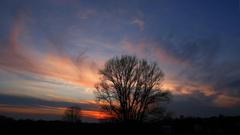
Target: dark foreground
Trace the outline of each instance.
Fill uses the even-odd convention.
[[[88,134],[92,133],[99,134],[127,134],[132,133],[136,134],[140,133],[142,134],[146,133],[147,135],[151,134],[172,135],[178,134],[185,135],[213,135],[211,134],[218,135],[240,135],[240,116],[238,117],[220,117],[204,118],[206,119],[200,118],[190,118],[172,119],[164,120],[159,122],[142,124],[133,124],[101,123],[97,123],[93,124],[87,123],[80,123],[76,124],[59,121],[42,121],[20,120],[16,120],[4,117],[0,117],[0,134],[4,135],[5,134],[29,134],[38,135],[43,134],[41,135],[52,134]]]

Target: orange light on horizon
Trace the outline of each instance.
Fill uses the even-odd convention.
[[[37,115],[35,116],[40,115],[46,116],[49,115],[62,116],[64,115],[64,111],[68,108],[64,107],[55,107],[45,106],[33,107],[23,106],[25,107],[19,106],[12,106],[1,104],[0,105],[0,112],[7,113],[17,113],[22,114]],[[81,114],[79,114],[83,117],[86,117],[95,119],[100,120],[113,118],[112,117],[111,115],[101,111],[95,110],[83,110],[85,109],[81,110]]]
[[[105,119],[109,119],[113,117],[109,114],[105,112],[93,110],[82,110],[81,113],[81,115],[85,117],[94,118],[100,120]]]

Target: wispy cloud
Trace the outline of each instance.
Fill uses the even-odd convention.
[[[96,10],[92,9],[83,9],[85,10],[81,9],[77,14],[79,15],[76,15],[80,17],[80,19],[86,20],[84,19],[88,19],[97,15],[97,14]]]
[[[10,32],[9,39],[9,44],[4,46],[8,46],[0,51],[1,56],[0,61],[0,67],[3,69],[12,70],[22,72],[22,71],[27,72],[48,76],[64,80],[68,82],[83,85],[81,86],[93,87],[93,86],[97,79],[96,75],[97,69],[96,64],[93,68],[92,62],[87,60],[80,59],[79,57],[74,58],[69,56],[64,52],[57,49],[47,49],[51,51],[47,53],[42,53],[30,45],[23,44],[20,40],[21,36],[24,31],[25,27],[23,19],[25,19],[21,16],[18,16],[15,21]],[[53,46],[50,47],[53,48]]]
[[[145,27],[145,23],[144,20],[138,18],[134,18],[131,23],[136,25],[139,29],[140,31],[144,31]]]

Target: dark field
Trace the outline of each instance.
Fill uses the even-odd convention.
[[[151,134],[172,135],[178,134],[189,135],[239,135],[240,133],[240,117],[226,117],[220,116],[222,117],[200,118],[189,118],[173,119],[163,120],[159,122],[139,124],[121,123],[69,123],[61,121],[43,121],[21,120],[16,120],[9,118],[5,117],[1,117],[0,122],[0,130],[2,135],[9,134],[35,134],[39,135],[39,134],[43,135],[48,134],[88,134],[92,133],[99,134],[127,134],[132,133],[136,134],[141,133]]]

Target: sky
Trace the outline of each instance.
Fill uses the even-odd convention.
[[[236,0],[139,0],[100,0],[0,0],[0,114],[17,118],[44,119],[61,119],[64,111],[68,106],[76,105],[81,106],[83,118],[87,121],[95,121],[109,117],[96,105],[93,92],[95,90],[94,86],[98,81],[99,77],[98,70],[102,68],[107,60],[115,56],[128,55],[134,55],[138,57],[157,62],[165,75],[162,89],[172,92],[171,100],[166,107],[175,116],[183,115],[187,116],[206,117],[221,115],[240,115],[240,2]]]

